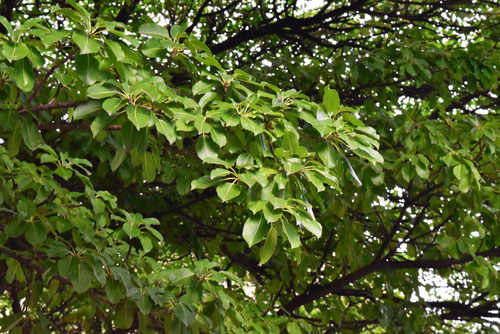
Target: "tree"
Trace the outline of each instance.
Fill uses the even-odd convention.
[[[47,1],[3,1],[1,6],[0,83],[0,321],[2,331],[16,333],[83,332],[252,333],[497,332],[500,318],[500,220],[498,86],[499,6],[492,1],[408,1],[404,0],[323,2],[316,7],[296,1],[194,1],[176,2],[140,0],[116,1]]]

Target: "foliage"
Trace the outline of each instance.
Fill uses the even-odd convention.
[[[3,32],[0,42],[0,280],[1,330],[8,333],[99,332],[182,333],[443,332],[498,329],[500,282],[499,167],[498,74],[499,61],[496,5],[487,1],[466,5],[460,2],[354,1],[347,3],[325,2],[322,7],[305,9],[296,2],[198,2],[178,4],[137,0],[107,5],[99,1],[55,1],[36,7],[31,1],[4,2],[0,9]],[[446,285],[446,293],[436,285]]]

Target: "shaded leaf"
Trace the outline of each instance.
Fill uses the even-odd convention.
[[[244,239],[248,243],[249,247],[251,247],[261,241],[265,236],[267,234],[269,225],[268,225],[263,216],[261,212],[260,214],[249,216],[244,225],[242,234]]]

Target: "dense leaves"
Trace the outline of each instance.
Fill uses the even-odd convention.
[[[173,5],[144,0],[106,5],[97,1],[59,1],[34,7],[30,1],[6,2],[1,8],[0,72],[0,327],[5,332],[183,332],[208,333],[410,332],[497,331],[499,318],[500,268],[498,95],[498,17],[494,3],[370,1],[326,2],[317,8],[290,1],[221,4],[209,1]]]

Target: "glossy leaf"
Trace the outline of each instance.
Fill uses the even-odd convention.
[[[78,31],[73,32],[72,37],[73,41],[77,44],[80,49],[80,54],[84,54],[95,53],[99,51],[100,47],[99,43],[91,36],[88,35],[84,32],[80,31],[76,30]]]
[[[79,120],[87,117],[91,115],[97,111],[101,109],[102,103],[103,102],[90,100],[88,102],[78,105],[73,112],[73,120]]]
[[[228,201],[240,195],[241,191],[241,187],[235,182],[226,182],[221,184],[216,188],[217,194],[222,201]]]
[[[262,265],[268,262],[274,253],[276,249],[277,244],[277,240],[278,234],[276,228],[272,227],[271,228],[267,236],[264,244],[260,250],[260,260],[259,265]]]
[[[196,144],[196,152],[198,156],[201,160],[205,161],[210,158],[217,158],[218,156],[218,151],[217,147],[214,142],[210,139],[210,137],[206,135],[202,135],[197,139]]]
[[[33,89],[35,83],[35,79],[33,69],[28,59],[24,57],[23,59],[16,61],[14,65],[15,73],[16,73],[15,78],[16,85],[22,90],[26,92]]]
[[[150,122],[152,121],[152,112],[142,107],[135,105],[129,104],[126,109],[127,115],[127,117],[137,129],[138,131],[142,128],[150,126]]]
[[[267,233],[269,227],[262,214],[255,215],[249,216],[244,225],[243,230],[243,234],[242,232],[243,237],[250,247],[258,243],[263,240]]]

